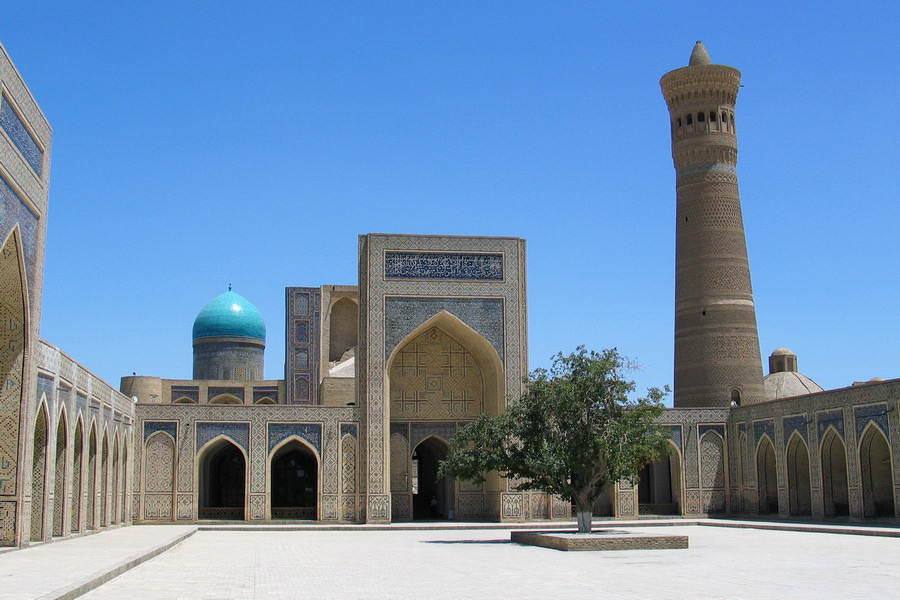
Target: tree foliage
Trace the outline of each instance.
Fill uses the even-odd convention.
[[[568,357],[560,353],[555,356],[550,370],[538,369],[531,374],[522,397],[509,405],[504,413],[495,417],[485,414],[461,428],[451,441],[451,455],[441,463],[439,475],[483,483],[487,471],[496,471],[517,482],[516,489],[543,491],[573,502],[579,515],[579,532],[590,531],[590,513],[594,502],[606,488],[621,479],[636,482],[641,468],[666,452],[667,430],[657,422],[668,388],[650,388],[645,397],[632,399],[635,384],[623,375],[635,366],[613,348],[594,353],[580,346]]]

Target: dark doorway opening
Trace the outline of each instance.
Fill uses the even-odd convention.
[[[437,479],[437,474],[439,461],[445,459],[449,450],[446,444],[432,437],[425,440],[418,445],[413,453],[412,460],[412,468],[415,485],[413,487],[413,520],[431,520],[440,519],[451,520],[455,517],[454,504],[454,480],[446,478]]]
[[[208,450],[200,465],[200,478],[201,482],[199,514],[199,519],[234,520],[244,520],[244,510],[246,465],[243,454],[237,446],[222,439],[216,446]]]
[[[311,450],[299,442],[291,441],[280,449],[272,458],[271,479],[271,510],[273,519],[317,520],[317,489],[318,475],[317,459]]]

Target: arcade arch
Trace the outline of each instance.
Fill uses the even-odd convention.
[[[318,519],[319,475],[319,461],[315,450],[298,437],[292,437],[282,443],[273,450],[270,457],[270,498],[272,519],[314,520]]]
[[[833,427],[829,427],[821,443],[822,482],[825,516],[849,516],[849,500],[846,453],[846,448],[840,436]]]
[[[808,516],[812,515],[811,504],[810,467],[809,454],[806,444],[798,433],[794,432],[789,441],[786,453],[789,501],[789,511],[792,516]]]
[[[775,451],[774,446],[767,435],[763,435],[757,449],[757,479],[759,506],[759,514],[778,514],[779,510]]]
[[[243,450],[229,438],[225,436],[220,436],[205,445],[198,455],[199,501],[198,514],[200,519],[231,520],[245,520],[245,499],[247,472],[247,461]]]
[[[638,491],[639,514],[677,515],[682,513],[682,474],[680,454],[678,448],[669,440],[668,456],[664,456],[642,468],[639,476]]]
[[[860,444],[860,464],[864,517],[893,517],[895,513],[893,493],[891,459],[889,446],[883,432],[875,425],[870,423],[863,434]]]

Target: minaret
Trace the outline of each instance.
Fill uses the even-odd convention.
[[[734,67],[712,64],[706,48],[698,41],[694,47],[688,66],[666,73],[659,81],[670,113],[673,159],[676,172],[676,290],[675,313],[675,407],[711,407],[756,403],[765,399],[756,320],[736,172],[737,144],[734,111],[741,75]]]

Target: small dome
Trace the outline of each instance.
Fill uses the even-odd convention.
[[[764,378],[765,395],[767,400],[776,400],[791,397],[805,395],[824,391],[822,387],[806,376],[796,371],[783,371],[771,373]]]
[[[780,355],[794,355],[794,353],[789,349],[785,347],[780,347],[773,351],[771,355],[773,356]]]
[[[698,40],[695,45],[692,51],[689,62],[689,66],[704,65],[711,65],[711,60],[709,54],[702,42]]]
[[[214,299],[202,309],[195,319],[193,326],[193,340],[209,337],[239,337],[256,339],[265,342],[266,330],[264,320],[255,306],[237,293],[229,290]]]

